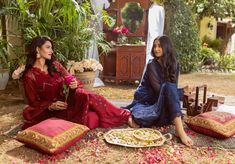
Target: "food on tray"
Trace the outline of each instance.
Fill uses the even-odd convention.
[[[104,134],[104,138],[108,143],[118,145],[130,147],[144,147],[159,146],[163,145],[166,140],[166,139],[159,131],[152,129],[148,128],[138,129],[133,129],[129,128],[131,129],[115,129],[111,130]],[[145,138],[149,137],[148,138],[148,139]]]
[[[142,129],[135,130],[133,134],[136,138],[141,140],[150,141],[156,140],[162,137],[162,135],[158,130],[147,128],[140,128]]]

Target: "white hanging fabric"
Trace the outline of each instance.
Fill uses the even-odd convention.
[[[110,2],[109,4],[108,0],[90,0],[92,8],[94,12],[97,16],[95,21],[94,23],[95,27],[94,28],[99,31],[102,31],[103,29],[103,24],[101,19],[102,9],[107,8],[110,6]],[[90,48],[88,50],[88,58],[92,58],[98,60],[99,62],[99,55],[98,48],[95,41],[93,40],[92,39]],[[105,86],[104,85],[103,81],[99,78],[99,73],[97,70],[94,85],[93,87]]]
[[[235,33],[233,33],[229,40],[228,44],[227,45],[227,53],[230,54],[235,54]]]
[[[146,64],[148,63],[149,59],[152,59],[151,52],[153,44],[154,39],[159,36],[163,35],[164,27],[165,12],[164,8],[156,3],[154,3],[150,6],[148,14],[148,32],[147,37],[146,54]]]
[[[109,1],[107,0],[90,0],[92,8],[95,14],[97,14],[97,20],[96,24],[98,24],[98,25],[97,29],[102,31],[103,29],[103,24],[101,18],[102,14],[102,10],[105,9],[107,9],[110,5]]]

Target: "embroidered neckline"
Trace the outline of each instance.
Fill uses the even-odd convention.
[[[32,69],[36,70],[36,71],[41,73],[47,75],[50,73],[43,71],[40,69],[36,67],[32,67]]]

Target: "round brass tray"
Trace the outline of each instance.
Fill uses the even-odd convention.
[[[159,146],[163,145],[165,141],[170,140],[172,137],[172,135],[168,133],[168,134],[163,135],[158,131],[156,134],[159,136],[157,137],[151,137],[151,139],[144,139],[146,138],[142,136],[141,129],[135,129],[130,128],[126,129],[115,129],[111,130],[104,134],[104,138],[106,141],[107,142],[111,144],[123,146],[128,147],[137,147],[135,148],[142,147],[150,147]],[[152,134],[154,129],[147,128],[143,128],[145,134]],[[149,133],[147,132],[148,130],[149,132]]]

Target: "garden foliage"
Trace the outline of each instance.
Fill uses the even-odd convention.
[[[198,30],[195,18],[190,9],[186,4],[184,0],[166,0],[164,3],[164,7],[166,12],[165,25],[165,34],[167,34],[171,39],[174,45],[180,65],[181,72],[185,72],[185,73],[193,71],[197,69],[198,68],[200,51],[200,38],[199,40]]]

